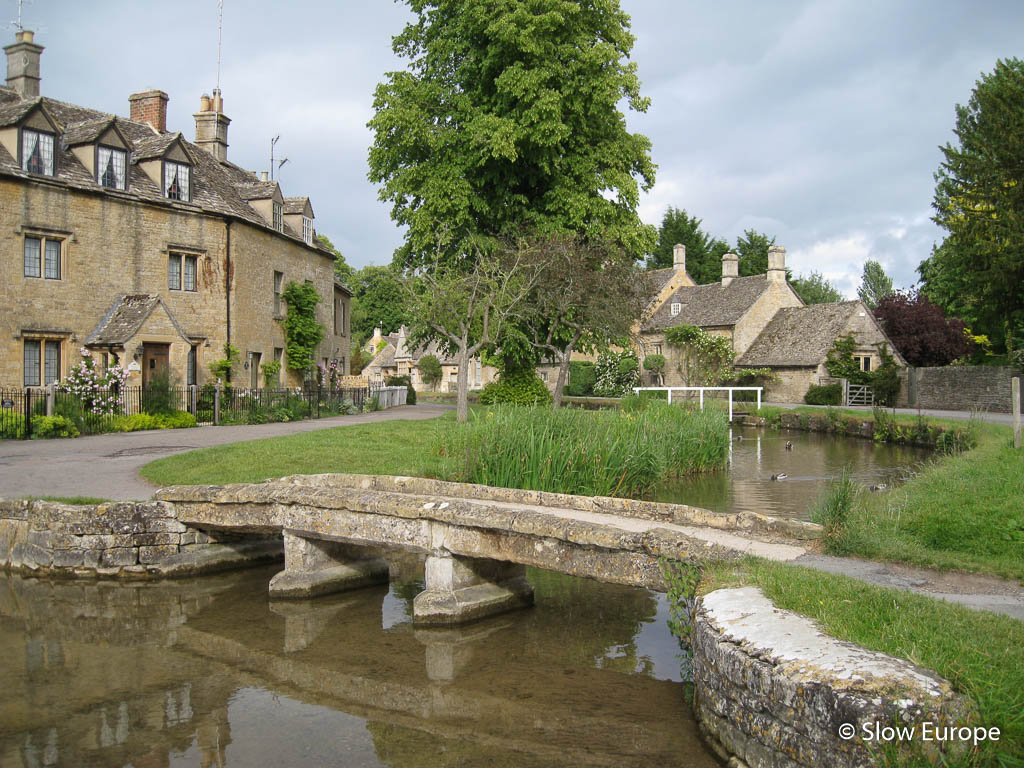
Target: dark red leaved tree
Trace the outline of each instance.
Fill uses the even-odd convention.
[[[971,344],[965,332],[965,325],[960,319],[947,317],[942,309],[916,290],[906,292],[897,291],[881,299],[873,313],[892,342],[910,366],[944,366],[970,352]]]

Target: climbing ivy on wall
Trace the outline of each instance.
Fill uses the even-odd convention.
[[[315,365],[317,348],[325,335],[325,329],[316,319],[316,306],[322,300],[312,283],[297,283],[293,281],[288,283],[282,296],[287,306],[287,311],[282,323],[284,327],[286,343],[287,368],[294,372],[304,373],[311,370]]]
[[[694,386],[716,386],[732,375],[733,353],[731,341],[728,337],[710,334],[699,327],[684,324],[665,329],[665,338],[668,345],[681,349],[681,358],[678,369],[687,385]]]

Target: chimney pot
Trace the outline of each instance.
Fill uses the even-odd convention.
[[[130,111],[130,120],[137,122],[148,123],[157,133],[167,133],[166,121],[168,97],[167,93],[154,89],[129,95]]]
[[[228,143],[227,138],[230,119],[222,113],[223,103],[219,89],[215,89],[212,98],[206,94],[201,95],[199,111],[193,115],[195,120],[195,144],[213,155],[218,161],[226,162]]]
[[[261,181],[266,182],[269,180],[268,177],[268,171],[261,171]]]
[[[725,253],[722,258],[722,286],[728,286],[738,275],[738,255],[731,253]]]
[[[686,267],[686,249],[685,245],[677,243],[673,249],[673,265],[675,270],[681,270],[685,271]]]
[[[16,35],[16,41],[4,47],[7,58],[7,71],[6,84],[24,99],[34,99],[40,96],[40,57],[44,47],[34,43],[34,33],[29,30],[20,30]]]
[[[767,281],[785,282],[786,278],[786,249],[781,246],[771,246],[768,251],[768,260]]]

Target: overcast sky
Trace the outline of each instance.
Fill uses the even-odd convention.
[[[628,114],[629,127],[651,138],[658,179],[639,209],[644,221],[657,225],[669,204],[703,218],[705,231],[733,242],[748,227],[773,235],[788,249],[788,264],[797,274],[820,270],[849,296],[854,295],[865,259],[879,260],[900,287],[916,281],[915,267],[942,235],[930,220],[934,173],[942,157],[937,147],[953,138],[954,104],[966,102],[979,75],[992,69],[997,59],[1021,55],[1024,2],[921,0],[737,0],[733,2],[682,2],[678,0],[622,0],[637,39],[632,56],[652,106],[646,114]],[[228,159],[250,170],[269,170],[270,138],[280,134],[274,157],[289,159],[276,175],[286,196],[310,195],[319,232],[327,234],[353,266],[387,263],[402,237],[365,175],[373,90],[386,72],[405,66],[391,53],[390,40],[411,17],[405,5],[384,0],[224,1],[221,87],[230,124]],[[192,139],[199,97],[217,84],[217,0],[177,0],[173,3],[137,0],[25,0],[23,20],[43,46],[42,95],[126,116],[130,93],[156,87],[170,94],[168,127]],[[9,21],[17,18],[17,0],[1,0]],[[4,36],[13,41],[13,23]]]

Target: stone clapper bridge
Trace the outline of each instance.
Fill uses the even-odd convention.
[[[525,565],[665,592],[667,586],[658,559],[697,561],[751,554],[778,560],[793,560],[806,551],[798,542],[821,537],[820,525],[750,513],[720,514],[689,506],[603,497],[588,497],[445,482],[421,478],[332,474],[287,477],[257,484],[165,487],[155,497],[173,506],[178,522],[204,530],[256,534],[284,534],[285,569],[270,580],[270,597],[282,599],[308,598],[388,582],[387,550],[424,552],[426,589],[414,599],[414,622],[426,625],[457,624],[533,604],[533,590],[525,576]]]

